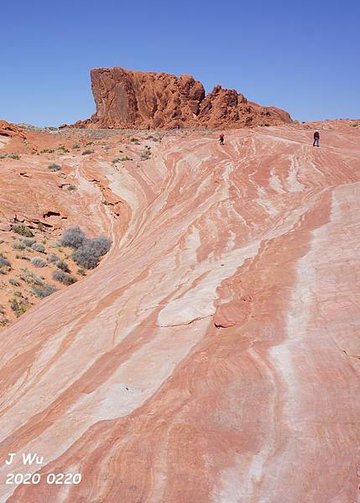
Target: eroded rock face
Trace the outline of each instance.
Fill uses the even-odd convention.
[[[131,71],[116,67],[95,69],[91,71],[92,89],[96,105],[96,112],[90,120],[78,122],[76,126],[95,126],[109,128],[152,128],[203,127],[239,127],[255,125],[271,125],[291,122],[291,117],[287,112],[273,107],[263,107],[254,103],[248,102],[246,98],[235,90],[230,90],[217,86],[206,96],[202,83],[187,75],[178,76],[163,73]]]
[[[13,137],[17,137],[25,139],[26,137],[25,133],[18,127],[16,125],[8,123],[7,121],[1,120],[0,121],[0,136]]]

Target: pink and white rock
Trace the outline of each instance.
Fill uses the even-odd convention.
[[[111,192],[126,205],[129,217],[122,227],[108,214],[102,214],[95,224],[114,237],[114,248],[98,269],[82,281],[46,299],[1,334],[1,460],[11,452],[32,452],[44,456],[45,463],[39,472],[43,478],[39,485],[5,485],[9,467],[1,463],[1,501],[21,503],[134,502],[242,502],[356,502],[358,497],[360,420],[360,318],[359,314],[360,192],[360,136],[358,128],[328,129],[321,132],[321,149],[311,147],[311,131],[295,125],[227,132],[224,146],[200,133],[170,135],[151,145],[152,156],[148,161],[125,163],[117,170],[105,155],[78,160],[73,166],[87,194],[97,169]],[[44,478],[51,472],[82,473],[80,485],[47,485]],[[13,472],[25,472],[18,455],[11,468]]]

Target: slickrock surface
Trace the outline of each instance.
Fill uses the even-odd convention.
[[[283,503],[352,503],[358,500],[360,419],[360,327],[359,304],[360,203],[360,132],[358,127],[331,128],[329,123],[321,132],[321,148],[312,148],[312,131],[297,125],[228,131],[222,148],[214,136],[198,132],[164,136],[161,142],[141,139],[138,146],[124,139],[125,150],[134,160],[112,164],[110,154],[98,146],[95,154],[67,160],[79,177],[79,201],[88,200],[89,215],[77,214],[81,223],[91,219],[114,239],[114,248],[98,268],[85,279],[43,301],[1,333],[1,461],[11,452],[19,453],[11,466],[1,463],[1,501],[15,503],[127,503],[260,502]],[[99,184],[127,207],[128,219],[100,211],[97,197]],[[39,471],[43,478],[39,485],[5,485],[7,474]],[[80,485],[46,485],[46,473],[82,473]],[[20,453],[36,453],[44,457],[43,467],[23,467]],[[147,160],[138,160],[145,143],[152,146]]]
[[[236,127],[290,123],[291,119],[289,114],[283,110],[273,107],[265,107],[249,101],[241,94],[235,90],[223,89],[219,84],[206,96],[202,83],[187,75],[176,76],[164,73],[132,71],[116,67],[93,69],[91,73],[92,89],[96,105],[96,112],[88,121],[77,122],[77,126],[116,128],[165,128],[188,127]]]

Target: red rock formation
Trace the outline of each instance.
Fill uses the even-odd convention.
[[[26,137],[25,133],[18,127],[3,120],[0,120],[0,136],[15,137],[19,137],[25,139]]]
[[[131,71],[116,67],[95,69],[91,71],[92,89],[96,104],[96,112],[90,119],[76,123],[75,125],[89,127],[93,126],[109,128],[154,128],[199,127],[239,127],[255,125],[271,125],[291,122],[291,117],[287,112],[273,107],[263,107],[254,103],[248,102],[246,98],[235,90],[224,89],[220,86],[216,86],[213,91],[206,96],[203,85],[192,77],[187,75],[178,76],[162,73]]]

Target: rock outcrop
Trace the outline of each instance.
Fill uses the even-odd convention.
[[[116,67],[95,69],[91,71],[92,90],[96,105],[96,112],[89,120],[76,122],[75,126],[114,128],[161,128],[194,127],[237,127],[263,125],[273,125],[292,122],[290,115],[285,111],[272,107],[264,107],[248,101],[243,95],[234,90],[224,89],[220,86],[216,86],[207,96],[202,83],[187,75],[176,76],[171,74],[150,72],[131,71]]]
[[[25,139],[26,137],[25,133],[17,126],[13,124],[8,123],[7,121],[1,120],[0,121],[0,136],[13,137],[17,137]]]

